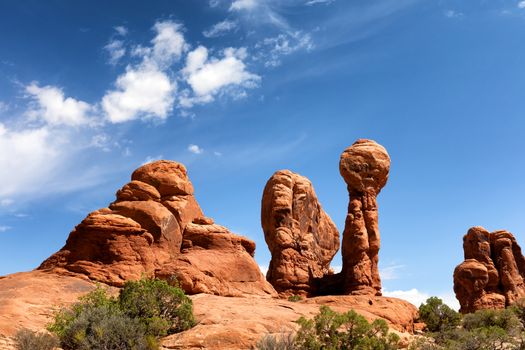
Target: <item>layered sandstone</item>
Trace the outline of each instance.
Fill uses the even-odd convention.
[[[330,274],[330,262],[339,248],[339,234],[335,225],[322,208],[311,183],[307,178],[287,170],[281,170],[274,173],[267,182],[263,193],[261,213],[261,221],[266,241],[272,256],[267,275],[267,279],[281,295],[316,295],[316,285],[315,280]]]
[[[378,210],[376,197],[387,182],[390,165],[390,158],[384,147],[371,140],[360,139],[342,153],[340,160],[340,172],[347,185],[349,197],[348,213],[346,217],[342,246],[342,258],[343,262],[342,273],[343,293],[351,294],[381,295],[381,283],[378,268],[378,254],[380,246],[380,238],[378,224]]]
[[[167,279],[176,278],[187,293],[192,294],[202,292],[229,296],[246,294],[272,295],[276,292],[265,280],[254,259],[255,244],[251,240],[231,233],[227,228],[214,224],[213,220],[205,217],[193,194],[193,187],[182,164],[169,161],[157,161],[142,166],[133,172],[130,182],[117,191],[115,201],[105,208],[90,213],[71,233],[64,247],[41,264],[40,270],[81,274],[93,280],[120,287],[125,281],[146,276],[159,276]]]
[[[473,312],[480,309],[495,308],[503,308],[515,302],[519,299],[525,297],[525,260],[514,236],[509,232],[500,230],[490,233],[482,227],[472,227],[463,238],[464,257],[465,261],[458,265],[454,271],[454,290],[461,307],[460,311],[464,313]]]

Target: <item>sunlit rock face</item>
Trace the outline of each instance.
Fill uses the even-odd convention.
[[[349,202],[343,235],[342,252],[343,266],[342,270],[343,288],[345,294],[364,294],[381,295],[381,282],[378,269],[378,254],[380,246],[380,237],[378,225],[378,210],[376,197],[387,182],[390,165],[390,158],[385,148],[372,140],[360,139],[342,153],[340,160],[340,172],[347,185],[349,196]]]
[[[70,234],[64,247],[41,264],[39,269],[63,273],[84,275],[93,280],[120,287],[127,280],[139,279],[143,276],[155,276],[167,279],[176,279],[188,294],[207,293],[228,296],[248,294],[275,295],[275,291],[265,279],[254,259],[255,243],[247,238],[233,234],[225,227],[214,224],[213,220],[205,217],[193,194],[193,186],[187,175],[185,166],[177,162],[161,160],[144,165],[133,172],[130,182],[117,191],[115,201],[105,208],[90,213]]]
[[[501,230],[490,233],[482,227],[472,227],[463,238],[464,256],[465,260],[454,269],[454,290],[461,307],[460,312],[467,313],[482,309],[492,309],[503,308],[515,302],[519,299],[525,297],[525,259],[515,238],[510,232]]]
[[[331,260],[339,249],[339,233],[335,225],[322,208],[310,181],[305,177],[287,170],[281,170],[274,173],[267,182],[264,191],[262,201],[261,220],[266,242],[272,255],[267,275],[267,279],[281,295],[304,295],[309,296],[317,294],[315,280],[323,277],[332,273],[329,268]]]

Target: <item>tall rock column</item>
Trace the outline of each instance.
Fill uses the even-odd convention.
[[[380,238],[378,224],[378,213],[376,197],[387,182],[390,165],[390,158],[385,148],[374,141],[365,139],[359,139],[342,153],[340,160],[340,172],[346,183],[350,198],[343,236],[342,251],[343,266],[342,270],[343,290],[345,294],[381,295],[381,283],[378,268],[378,253],[380,246]]]

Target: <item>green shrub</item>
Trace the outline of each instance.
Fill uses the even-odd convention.
[[[440,299],[436,297],[429,297],[419,308],[419,314],[420,318],[426,325],[426,329],[431,332],[446,331],[456,328],[461,323],[461,315],[449,307]]]
[[[58,339],[50,334],[46,333],[40,333],[29,330],[24,328],[18,331],[14,338],[16,350],[52,350],[59,345]]]
[[[193,308],[192,301],[184,293],[182,289],[168,285],[166,281],[155,279],[142,279],[138,281],[130,281],[125,284],[119,295],[118,301],[121,308],[129,317],[142,319],[146,326],[149,334],[153,334],[157,336],[164,336],[168,334],[186,330],[194,326],[195,322],[193,315]]]
[[[127,282],[122,289],[117,298],[109,296],[106,290],[100,287],[83,297],[69,308],[62,309],[55,314],[54,322],[47,329],[56,334],[60,340],[61,346],[66,350],[95,350],[99,349],[132,350],[158,349],[158,338],[168,334],[188,329],[194,325],[192,302],[180,288],[169,286],[165,281],[146,279],[134,282]]]
[[[325,306],[321,306],[320,313],[310,320],[301,317],[297,322],[300,326],[295,338],[294,344],[297,349],[312,350],[337,350],[341,349],[356,350],[385,350],[398,349],[399,337],[395,334],[388,332],[388,327],[387,322],[381,319],[377,319],[370,323],[362,316],[352,310],[345,313],[338,313]]]
[[[288,301],[295,302],[297,302],[303,300],[303,297],[299,295],[292,295],[288,297]]]

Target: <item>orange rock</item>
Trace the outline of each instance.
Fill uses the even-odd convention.
[[[316,295],[316,288],[315,279],[319,279],[330,273],[329,268],[330,262],[339,248],[339,232],[330,218],[321,207],[311,183],[307,178],[287,170],[282,170],[274,173],[267,183],[263,193],[261,215],[261,220],[265,238],[272,255],[267,276],[268,281],[283,295]]]
[[[360,139],[342,153],[340,160],[340,172],[346,183],[350,198],[343,236],[342,253],[343,266],[342,271],[343,289],[345,294],[362,294],[381,295],[381,283],[378,268],[378,253],[380,246],[380,240],[378,224],[378,214],[376,197],[387,181],[390,164],[390,158],[384,147],[371,140]]]
[[[514,303],[525,296],[525,259],[517,242],[513,235],[506,231],[497,231],[490,233],[482,227],[472,227],[463,238],[465,260],[454,269],[454,290],[461,307],[460,312],[467,313],[482,309],[499,309]]]
[[[253,349],[258,340],[265,335],[296,331],[298,325],[294,322],[302,316],[313,318],[319,311],[320,305],[326,305],[339,312],[345,312],[352,309],[369,319],[384,318],[393,330],[402,332],[406,338],[413,332],[417,311],[414,306],[405,301],[394,298],[367,296],[332,296],[312,298],[297,302],[291,302],[286,300],[254,295],[239,297],[228,297],[205,294],[191,295],[197,325],[189,330],[163,338],[162,343],[164,349],[207,349],[224,350]],[[37,331],[44,331],[46,326],[52,319],[53,312],[60,307],[67,306],[76,301],[82,295],[94,289],[96,284],[81,275],[66,276],[40,271],[33,271],[0,277],[0,349],[15,349],[10,338],[21,328],[28,328]]]
[[[72,231],[64,247],[41,264],[39,269],[62,273],[76,273],[110,285],[119,286],[131,279],[138,279],[144,276],[177,277],[187,293],[209,293],[223,295],[242,295],[246,293],[260,295],[276,295],[275,291],[264,278],[254,259],[255,243],[248,239],[231,233],[227,228],[213,224],[213,220],[204,216],[193,194],[193,187],[182,164],[166,161],[157,161],[138,168],[132,175],[132,181],[117,192],[117,200],[108,207],[91,213]]]

